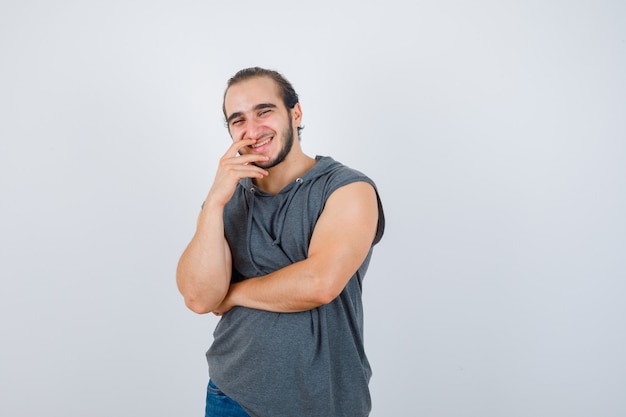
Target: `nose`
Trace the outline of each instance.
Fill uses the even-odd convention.
[[[248,121],[247,126],[247,136],[249,139],[253,139],[258,140],[263,134],[265,130],[265,129],[262,124],[257,121],[253,119]]]

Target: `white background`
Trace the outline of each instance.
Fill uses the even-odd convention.
[[[213,316],[197,316],[186,309],[173,281],[177,260],[193,233],[196,215],[212,180],[216,162],[230,142],[220,114],[225,81],[240,68],[258,65],[280,70],[297,87],[304,112],[303,149],[309,154],[329,155],[368,174],[377,182],[387,211],[387,233],[375,252],[365,286],[367,351],[374,369],[372,416],[485,417],[626,416],[626,217],[626,7],[623,1],[326,1],[304,2],[116,1],[0,1],[0,416],[201,416],[208,373],[204,357],[216,320]]]

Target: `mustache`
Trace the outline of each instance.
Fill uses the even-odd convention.
[[[260,135],[260,136],[255,139],[257,142],[267,137],[269,137],[273,135],[273,133],[271,132],[265,132]]]

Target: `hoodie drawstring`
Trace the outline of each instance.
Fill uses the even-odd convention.
[[[298,189],[303,182],[303,178],[297,178],[294,185],[289,192],[285,201],[278,210],[276,214],[276,221],[279,222],[276,226],[275,233],[275,238],[272,242],[273,246],[281,244],[281,237],[286,221],[286,214]],[[248,190],[248,214],[246,234],[246,242],[248,255],[252,265],[260,276],[264,273],[254,261],[252,254],[251,241],[252,229],[253,225],[255,200],[260,197],[256,196],[257,190],[253,184]]]

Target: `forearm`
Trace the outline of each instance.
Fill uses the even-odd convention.
[[[178,264],[176,277],[179,290],[184,297],[186,305],[193,311],[199,313],[206,313],[212,311],[222,302],[228,291],[231,273],[231,264],[230,251],[224,237],[223,208],[219,206],[214,207],[206,204],[198,218],[196,231],[191,241],[183,253]]]
[[[342,277],[337,279],[331,275],[339,273],[320,266],[315,259],[310,258],[293,264],[262,277],[251,278],[232,285],[222,307],[226,311],[235,306],[242,306],[262,310],[285,313],[306,311],[328,303],[337,297],[345,285],[347,279]]]

